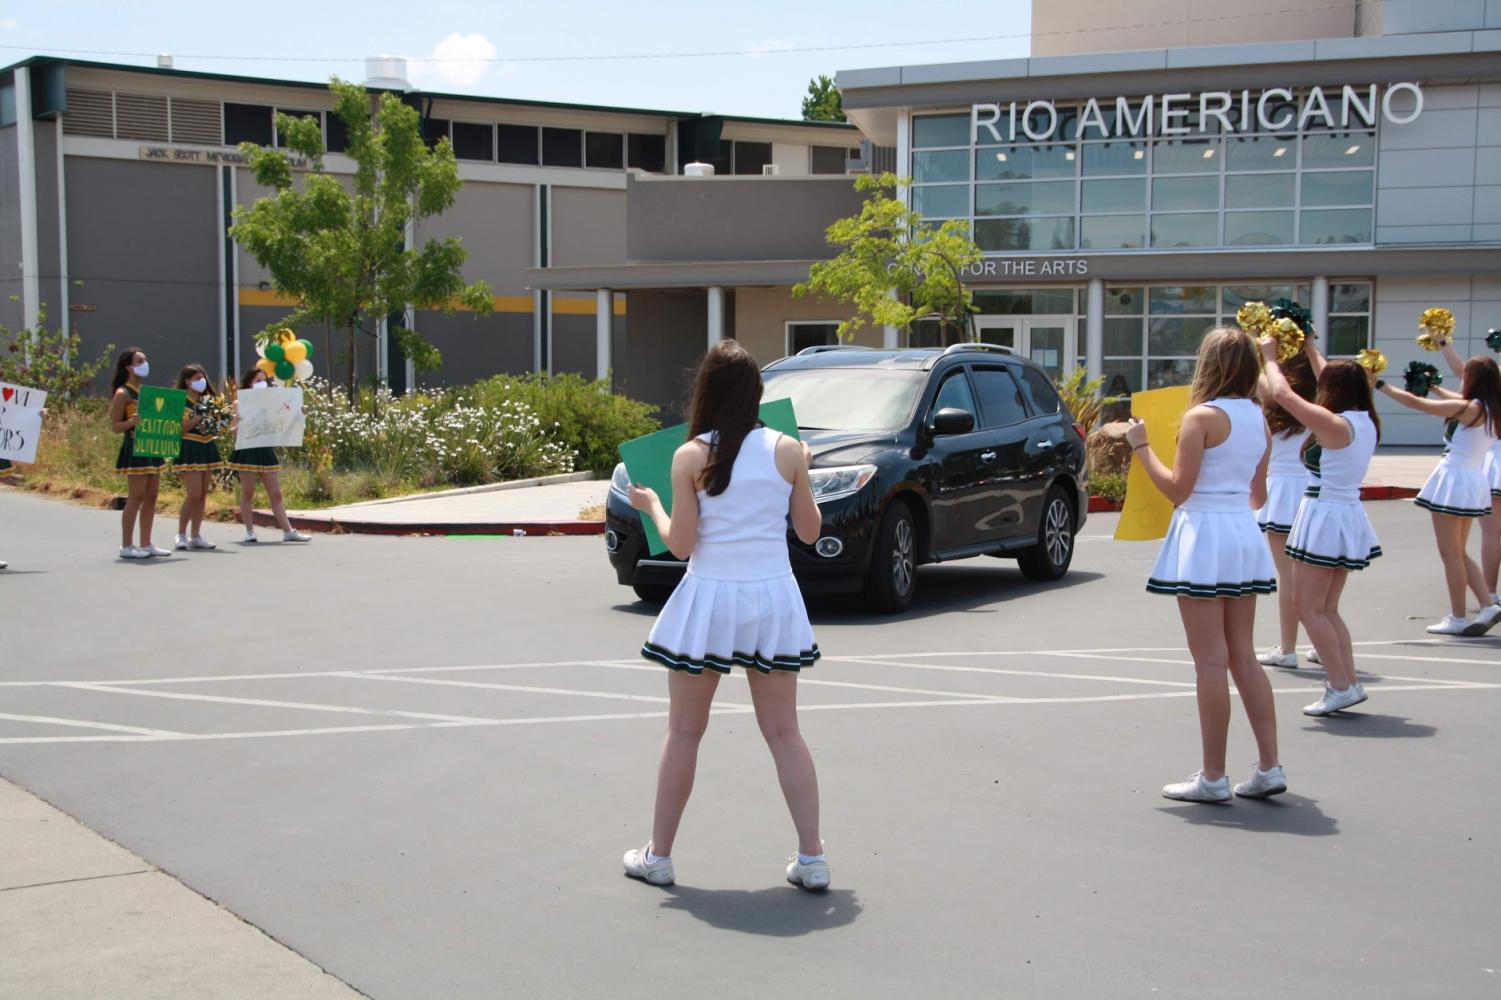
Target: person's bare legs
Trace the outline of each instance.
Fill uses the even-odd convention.
[[[1266,537],[1276,569],[1278,585],[1279,647],[1284,654],[1295,653],[1299,626],[1299,622],[1294,585],[1294,574],[1297,563],[1286,555],[1285,547],[1288,536],[1268,530]]]
[[[282,493],[279,482],[279,472],[269,471],[260,474],[264,482],[270,505],[278,526],[285,532],[291,530],[291,525],[285,507]]]
[[[1229,670],[1246,712],[1257,743],[1260,768],[1265,771],[1279,764],[1274,697],[1269,679],[1257,660],[1254,645],[1255,607],[1257,598],[1249,596],[1224,601],[1226,639],[1229,656]]]
[[[200,534],[206,501],[206,495],[209,473],[203,472],[184,472],[182,476],[184,485],[185,497],[179,514],[177,534],[195,538]]]
[[[1497,580],[1501,573],[1501,498],[1492,498],[1491,514],[1480,519],[1481,545],[1481,566],[1483,582],[1489,594],[1496,594],[1501,586],[1501,580]]]
[[[816,772],[813,760],[799,729],[796,703],[798,675],[794,672],[773,670],[769,675],[748,670],[747,674],[758,725],[775,762],[780,785],[797,833],[800,853],[811,856],[822,854],[819,832],[819,799]]]
[[[1330,603],[1331,589],[1338,585],[1342,587],[1343,577],[1349,571],[1305,564],[1296,571],[1295,582],[1300,618],[1321,659],[1330,686],[1339,690],[1347,689],[1355,680],[1353,665],[1347,654],[1348,632],[1339,616],[1337,607],[1338,591],[1334,591],[1334,603]]]
[[[254,528],[253,511],[253,502],[256,490],[258,473],[238,472],[240,483],[240,501],[239,508],[241,521],[247,532],[252,532]]]
[[[1234,602],[1223,599],[1202,599],[1179,596],[1178,605],[1196,675],[1196,688],[1203,760],[1202,769],[1205,780],[1218,781],[1225,773],[1225,758],[1230,713],[1228,679],[1230,659],[1227,637],[1225,604]]]
[[[152,532],[159,489],[160,476],[155,474],[136,477],[145,480],[145,484],[138,515],[140,544],[143,549],[152,545]]]
[[[1479,567],[1466,551],[1466,546],[1471,518],[1436,513],[1432,513],[1434,532],[1442,562],[1451,615],[1456,618],[1466,618],[1466,589],[1472,591],[1483,608],[1489,604],[1489,596]]]
[[[1330,585],[1326,593],[1323,609],[1325,616],[1333,627],[1343,654],[1343,662],[1349,667],[1349,677],[1352,683],[1357,679],[1352,639],[1347,625],[1340,610],[1342,595],[1350,576],[1350,570],[1334,570]]]
[[[140,515],[147,491],[147,476],[130,474],[127,478],[127,497],[122,513],[122,548],[131,547],[134,543],[135,529],[138,517]]]
[[[649,847],[653,854],[670,857],[677,831],[694,783],[698,748],[707,727],[712,703],[720,675],[707,668],[700,674],[692,674],[685,671],[669,670],[668,683],[670,701],[667,731],[659,762],[652,835]]]

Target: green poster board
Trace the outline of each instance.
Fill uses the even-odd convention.
[[[139,423],[134,432],[134,454],[145,457],[176,458],[181,450],[183,416],[186,403],[185,390],[141,386],[138,404]]]
[[[621,444],[619,450],[632,483],[655,489],[669,515],[672,509],[671,466],[674,453],[688,438],[688,425],[682,424]],[[759,417],[763,425],[800,440],[792,403],[788,398],[762,403]],[[639,512],[651,555],[658,555],[666,551],[666,546],[651,520],[644,512]]]

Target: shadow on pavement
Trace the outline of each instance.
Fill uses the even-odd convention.
[[[1304,732],[1325,732],[1341,736],[1387,739],[1404,738],[1426,738],[1434,736],[1438,731],[1436,727],[1427,724],[1413,723],[1407,717],[1359,712],[1342,712],[1321,718],[1322,724],[1309,724],[1302,727]]]
[[[1306,836],[1330,836],[1339,833],[1337,820],[1321,812],[1315,800],[1289,793],[1265,800],[1246,800],[1237,798],[1232,804],[1188,804],[1158,807],[1159,812],[1178,817],[1191,824],[1225,828],[1233,828],[1262,833],[1279,833]]]
[[[863,909],[852,889],[831,889],[822,893],[809,893],[791,886],[754,890],[712,890],[675,885],[663,889],[670,897],[661,904],[662,908],[682,911],[715,928],[771,937],[795,937],[848,925],[858,917]]]

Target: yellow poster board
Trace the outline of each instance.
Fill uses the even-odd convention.
[[[1174,509],[1173,504],[1153,484],[1138,461],[1133,460],[1128,475],[1126,497],[1114,537],[1118,540],[1153,540],[1165,537]],[[1135,393],[1131,397],[1132,416],[1146,422],[1149,444],[1160,460],[1171,469],[1175,460],[1178,431],[1188,407],[1190,386],[1175,386]]]

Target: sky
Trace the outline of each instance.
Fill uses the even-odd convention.
[[[102,61],[154,65],[156,53],[173,53],[177,68],[282,79],[325,80],[332,75],[363,81],[365,56],[388,53],[408,56],[410,80],[421,89],[514,98],[796,119],[810,78],[842,69],[1018,57],[1029,53],[1029,0],[865,0],[816,3],[805,0],[754,0],[734,4],[672,0],[505,3],[367,0],[363,3],[271,0],[240,2],[0,0],[0,66],[40,53]]]

